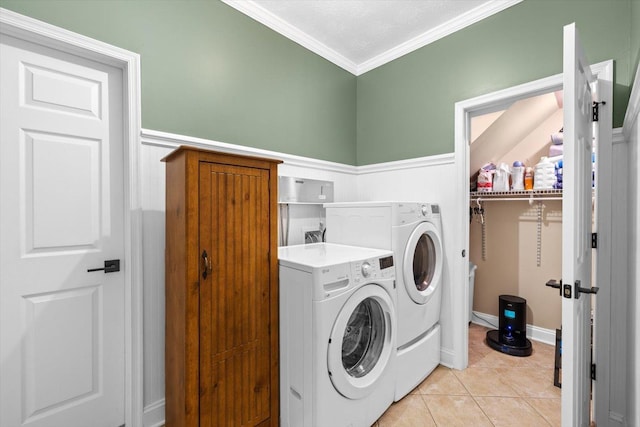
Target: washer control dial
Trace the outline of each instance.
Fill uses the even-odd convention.
[[[421,208],[421,212],[423,216],[425,216],[429,213],[428,208],[428,206],[424,205],[422,205]]]
[[[361,267],[361,271],[364,278],[369,277],[372,271],[372,267],[369,262],[363,262],[362,266]]]

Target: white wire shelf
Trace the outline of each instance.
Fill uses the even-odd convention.
[[[530,200],[562,200],[562,189],[545,189],[543,190],[519,190],[509,191],[487,192],[482,192],[474,191],[470,192],[470,201],[523,201]]]

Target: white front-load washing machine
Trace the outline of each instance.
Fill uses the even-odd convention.
[[[396,262],[397,283],[397,319],[398,331],[396,401],[406,395],[434,370],[440,362],[440,315],[441,311],[443,256],[442,229],[439,205],[417,202],[353,202],[326,204],[326,242],[393,250]]]
[[[392,251],[322,243],[279,248],[280,300],[280,372],[281,426],[297,427],[370,427],[394,401],[396,340],[395,309],[395,269]]]

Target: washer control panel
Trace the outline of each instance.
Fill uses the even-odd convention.
[[[363,281],[370,281],[374,279],[391,279],[395,278],[395,263],[392,255],[388,256],[368,259],[361,261],[357,261],[352,263],[353,278],[356,283],[360,283]]]

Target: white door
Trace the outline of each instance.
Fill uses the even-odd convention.
[[[0,238],[0,425],[14,427],[26,425],[54,427],[119,426],[124,424],[124,276],[122,271],[109,273],[86,271],[104,266],[105,260],[124,259],[122,85],[121,70],[2,35],[0,47]]]
[[[564,26],[563,71],[564,105],[564,163],[562,275],[563,283],[562,326],[562,425],[579,427],[588,426],[590,422],[590,397],[591,295],[579,292],[578,287],[589,289],[591,285],[592,176],[592,104],[593,100],[590,85],[593,79],[574,24]]]

